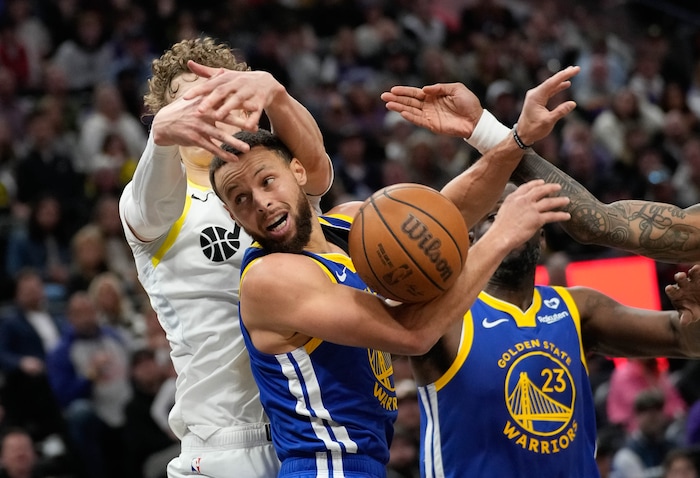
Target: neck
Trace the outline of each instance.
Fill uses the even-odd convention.
[[[318,216],[314,211],[312,221],[312,231],[310,241],[304,249],[306,251],[319,254],[335,252],[343,252],[340,248],[327,240],[320,223],[318,219]]]
[[[186,173],[187,175],[187,179],[193,183],[201,187],[207,188],[211,188],[211,184],[209,178],[209,172],[208,168],[205,168],[194,166],[185,162]]]
[[[531,306],[534,290],[534,277],[528,277],[518,280],[518,283],[507,283],[492,276],[484,290],[488,294],[503,301],[510,303],[520,308],[520,310],[526,310]]]

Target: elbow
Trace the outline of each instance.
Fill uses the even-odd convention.
[[[413,331],[408,334],[407,340],[405,340],[402,347],[405,350],[396,353],[401,355],[414,356],[419,356],[427,354],[436,344],[440,337],[427,330],[422,330],[420,331]]]

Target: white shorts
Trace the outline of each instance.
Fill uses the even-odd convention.
[[[269,437],[269,426],[265,427],[256,425],[222,430],[204,440],[191,433],[182,438],[181,451],[179,456],[170,461],[167,468],[168,478],[178,478],[198,476],[212,478],[276,478],[281,467]]]

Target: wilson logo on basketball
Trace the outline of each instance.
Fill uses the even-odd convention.
[[[431,233],[426,225],[413,215],[409,213],[406,219],[401,226],[401,232],[405,234],[409,239],[415,242],[417,246],[428,258],[435,266],[436,270],[443,281],[446,281],[453,275],[454,271],[447,261],[443,257],[441,251],[442,242]]]

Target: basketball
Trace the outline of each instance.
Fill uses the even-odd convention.
[[[434,189],[419,184],[403,183],[389,186],[376,192],[363,203],[355,217],[349,233],[349,253],[358,274],[372,290],[383,297],[406,303],[417,303],[431,300],[447,290],[454,284],[462,269],[467,256],[469,246],[468,231],[462,215],[454,203]]]

